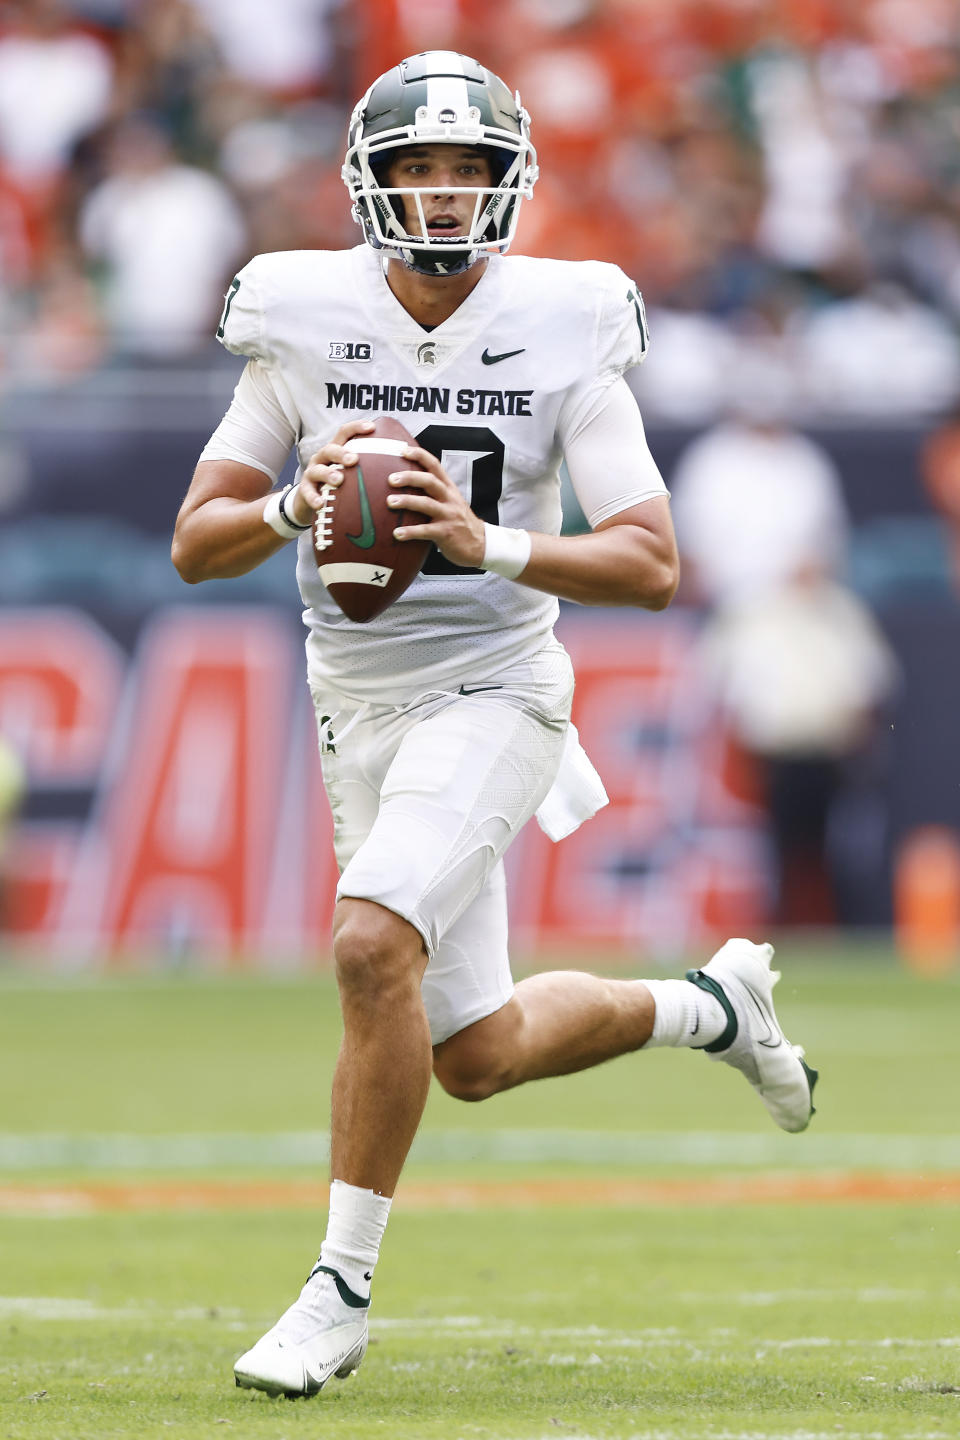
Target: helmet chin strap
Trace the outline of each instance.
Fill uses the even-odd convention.
[[[430,276],[443,277],[457,275],[463,273],[485,257],[484,252],[476,249],[451,250],[447,256],[442,256],[433,251],[416,247],[397,247],[396,253],[405,267],[413,272]]]

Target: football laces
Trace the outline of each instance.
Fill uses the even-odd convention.
[[[337,487],[325,483],[320,489],[321,506],[316,513],[314,532],[315,545],[318,550],[327,549],[333,542],[333,519],[334,499]]]

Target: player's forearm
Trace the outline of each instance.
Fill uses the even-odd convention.
[[[558,537],[533,533],[530,560],[518,578],[518,582],[564,599],[587,605],[622,605],[661,611],[671,602],[679,581],[679,567],[672,539],[660,536],[633,525],[623,525],[581,536]]]
[[[172,548],[172,561],[182,579],[192,584],[211,579],[233,578],[251,572],[289,541],[267,526],[263,518],[265,499],[241,500],[221,496],[209,500],[193,509],[181,511],[175,530]]]

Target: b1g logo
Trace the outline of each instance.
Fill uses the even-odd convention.
[[[371,344],[364,342],[330,342],[328,359],[332,360],[347,361],[370,361],[372,357]]]

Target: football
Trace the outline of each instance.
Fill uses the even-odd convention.
[[[401,457],[404,448],[417,442],[398,420],[381,416],[370,434],[351,438],[347,447],[361,457],[356,466],[346,468],[341,486],[325,486],[321,492],[324,504],[317,512],[313,530],[314,553],[321,579],[342,612],[352,621],[365,624],[384,612],[410,585],[431,549],[431,541],[396,541],[392,531],[403,523],[424,523],[422,513],[388,507],[387,496],[398,491],[388,484],[388,476],[399,469],[417,470],[425,468]]]

